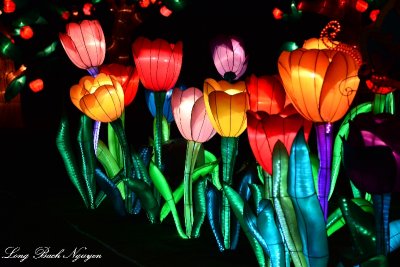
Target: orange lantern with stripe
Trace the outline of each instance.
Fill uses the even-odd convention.
[[[119,118],[124,110],[124,93],[122,88],[116,78],[111,75],[100,73],[97,77],[87,76],[82,77],[77,85],[73,85],[70,90],[70,97],[73,104],[87,116],[94,120],[107,123],[114,121]]]
[[[330,190],[331,176],[332,146],[333,142],[332,123],[341,119],[347,112],[355,97],[359,84],[358,70],[360,66],[354,53],[343,52],[335,49],[335,47],[346,47],[338,42],[330,49],[315,47],[316,42],[306,42],[304,47],[289,52],[284,50],[280,55],[278,61],[278,68],[285,90],[293,105],[302,116],[308,120],[313,121],[317,134],[317,142],[320,161],[320,165],[318,177],[318,195],[325,219],[327,219],[328,211],[328,199]]]

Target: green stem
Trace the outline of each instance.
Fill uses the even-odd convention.
[[[157,91],[159,92],[154,92],[155,103],[156,107],[156,113],[154,125],[153,129],[154,141],[154,151],[155,161],[154,159],[155,164],[160,171],[163,172],[164,167],[162,163],[162,144],[163,136],[162,132],[163,128],[163,107],[165,99],[166,92],[162,91]],[[160,203],[161,198],[160,193],[155,190],[154,189],[154,194],[158,202]]]
[[[221,150],[223,170],[222,169],[223,181],[225,185],[232,186],[232,180],[235,162],[236,160],[238,145],[238,137],[225,137],[221,136]],[[222,232],[224,239],[224,245],[226,249],[230,249],[230,204],[224,192],[222,198],[221,222]]]
[[[184,213],[186,232],[186,234],[190,239],[191,235],[194,218],[193,215],[193,205],[192,182],[192,178],[193,172],[196,162],[197,157],[201,146],[201,143],[190,140],[188,140],[187,143],[185,163],[184,178]]]

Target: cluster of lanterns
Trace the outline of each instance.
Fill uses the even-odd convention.
[[[217,134],[221,137],[222,181],[217,187],[223,192],[220,216],[212,226],[220,249],[232,249],[231,234],[230,196],[226,192],[233,183],[233,173],[238,146],[238,139],[247,129],[248,140],[255,159],[264,172],[265,181],[276,172],[273,162],[274,149],[280,146],[285,148],[289,157],[291,153],[301,154],[301,150],[293,152],[292,147],[300,131],[306,142],[314,125],[318,141],[319,168],[316,194],[321,208],[314,211],[317,225],[328,220],[328,202],[331,189],[333,126],[346,115],[353,102],[360,83],[358,73],[360,68],[359,59],[346,50],[334,49],[342,46],[327,46],[328,41],[321,38],[312,38],[304,42],[303,46],[292,51],[281,51],[277,64],[279,74],[258,76],[253,74],[242,80],[247,69],[248,59],[242,40],[234,36],[220,36],[212,42],[212,58],[221,79],[206,78],[202,88],[190,87],[186,89],[175,88],[181,69],[183,57],[183,45],[181,41],[170,43],[162,39],[151,40],[140,36],[131,45],[135,67],[112,63],[104,64],[106,49],[104,36],[100,23],[95,20],[85,20],[79,23],[68,23],[65,33],[60,33],[60,40],[70,60],[79,68],[87,70],[90,75],[82,77],[78,84],[72,86],[70,92],[72,103],[90,119],[104,123],[113,123],[122,117],[125,109],[135,98],[140,83],[145,88],[147,97],[151,96],[155,103],[154,165],[162,173],[164,167],[161,150],[164,136],[162,129],[166,119],[165,103],[171,114],[167,124],[174,120],[181,135],[187,142],[183,192],[184,204],[185,232],[177,222],[177,230],[183,238],[198,237],[198,225],[204,220],[196,217],[194,208],[197,196],[193,193],[194,170],[201,160],[204,164],[204,144]],[[384,138],[373,140],[370,133],[363,130],[366,126],[362,124],[360,130],[367,146],[385,143]],[[326,242],[320,241],[322,251],[310,251],[326,262]],[[392,91],[385,87],[380,91],[376,87],[379,83],[376,77],[374,85],[366,84],[376,92],[385,93]],[[383,191],[397,182],[392,182],[394,174],[390,173]],[[367,190],[366,181],[355,179],[356,183]],[[273,191],[269,187],[264,194],[271,196]],[[161,204],[160,196],[154,195],[156,203]],[[130,189],[125,188],[126,198]],[[134,209],[131,202],[127,207]],[[315,190],[308,185],[307,190]],[[173,213],[172,203],[169,207]],[[398,163],[397,150],[395,157]],[[144,5],[147,1],[139,1]]]

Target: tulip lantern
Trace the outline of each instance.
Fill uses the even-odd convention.
[[[163,39],[159,39],[151,40],[141,36],[136,38],[132,45],[132,52],[135,65],[138,71],[140,81],[145,88],[154,92],[154,97],[156,105],[156,113],[154,127],[154,141],[155,163],[160,170],[163,170],[163,166],[161,154],[162,137],[163,108],[166,92],[175,86],[179,76],[182,64],[182,57],[183,59],[182,48],[183,44],[180,40],[176,44],[170,43]]]
[[[314,122],[317,136],[317,142],[320,161],[320,165],[318,177],[318,195],[325,218],[327,218],[328,210],[328,198],[330,189],[331,171],[332,145],[333,135],[331,127],[334,122],[339,120],[345,115],[351,104],[355,96],[359,83],[358,73],[359,65],[356,60],[351,54],[333,49],[322,49],[310,48],[306,45],[291,52],[283,51],[280,55],[278,61],[278,68],[286,93],[296,109],[306,119]]]
[[[246,85],[249,96],[250,108],[247,112],[247,130],[250,146],[257,161],[263,169],[270,175],[272,175],[272,154],[275,144],[279,139],[284,145],[289,154],[295,137],[299,130],[303,127],[306,141],[311,130],[312,122],[306,119],[297,112],[288,98],[278,75],[266,75],[258,77],[253,74],[246,79]]]
[[[84,20],[79,23],[71,22],[66,25],[66,33],[59,33],[59,38],[64,49],[72,63],[79,68],[87,70],[92,76],[96,76],[98,73],[98,67],[104,62],[106,50],[105,37],[102,28],[98,20]]]
[[[216,68],[219,74],[227,81],[232,82],[239,79],[245,72],[247,68],[248,62],[248,57],[245,52],[242,40],[235,36],[218,36],[212,41],[211,45],[213,61]]]
[[[121,86],[115,77],[101,73],[97,77],[85,76],[81,78],[78,84],[72,86],[70,90],[70,97],[73,104],[86,115],[94,120],[106,123],[111,122],[117,119],[121,116],[124,109],[124,94]]]
[[[173,91],[171,99],[172,112],[178,129],[183,137],[187,140],[184,177],[184,214],[186,230],[186,235],[190,238],[192,235],[192,228],[194,222],[192,192],[192,177],[194,168],[195,168],[198,155],[203,143],[211,139],[216,133],[207,115],[202,91],[199,88],[191,87],[183,90],[176,88]],[[198,235],[198,233],[194,233],[194,237]]]
[[[238,141],[239,137],[245,130],[247,126],[247,120],[246,113],[249,108],[248,97],[246,89],[246,85],[244,81],[240,81],[235,83],[230,83],[224,80],[219,81],[209,78],[204,81],[203,93],[207,113],[212,125],[216,131],[221,137],[221,151],[223,168],[222,170],[223,180],[227,185],[231,185],[238,146]],[[226,249],[230,249],[230,206],[227,198],[223,195],[222,203],[223,209],[221,219],[222,232],[224,239],[224,245]]]

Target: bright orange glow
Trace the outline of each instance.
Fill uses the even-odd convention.
[[[365,12],[368,8],[368,3],[363,0],[357,0],[356,5],[356,10],[362,13],[363,12]]]
[[[43,90],[44,86],[43,80],[39,78],[34,80],[29,83],[29,87],[32,91],[36,93],[42,90]]]
[[[274,8],[272,12],[273,15],[276,20],[279,20],[283,18],[283,12],[278,8]]]
[[[162,6],[160,9],[161,16],[162,15],[165,17],[169,17],[172,13],[172,11],[165,6]]]
[[[150,4],[150,0],[139,0],[139,3],[140,7],[145,8],[147,8]]]
[[[15,11],[16,7],[16,5],[14,1],[10,0],[4,0],[3,3],[3,11],[6,13],[13,13]]]
[[[26,40],[27,40],[33,37],[34,33],[31,27],[29,26],[24,26],[20,28],[20,34],[21,38],[25,39]]]
[[[119,118],[122,114],[124,110],[124,93],[122,87],[114,76],[101,73],[95,77],[89,76],[85,76],[80,79],[79,84],[72,86],[70,90],[70,97],[73,104],[86,115],[94,120],[104,122],[111,122]]]
[[[301,48],[291,52],[283,51],[279,57],[278,64],[279,71],[285,90],[291,101],[300,114],[307,119],[314,122],[335,122],[343,117],[352,103],[359,85],[358,70],[359,66],[355,60],[347,53],[326,49],[308,49]]]
[[[246,85],[244,81],[237,82],[233,84],[223,80],[218,82],[210,78],[205,80],[203,90],[204,100],[208,116],[214,128],[218,134],[224,137],[237,137],[247,128],[247,118],[246,113],[249,108],[248,97],[246,90]]]
[[[373,10],[371,11],[369,16],[372,21],[375,22],[380,12],[380,10],[378,9]]]

